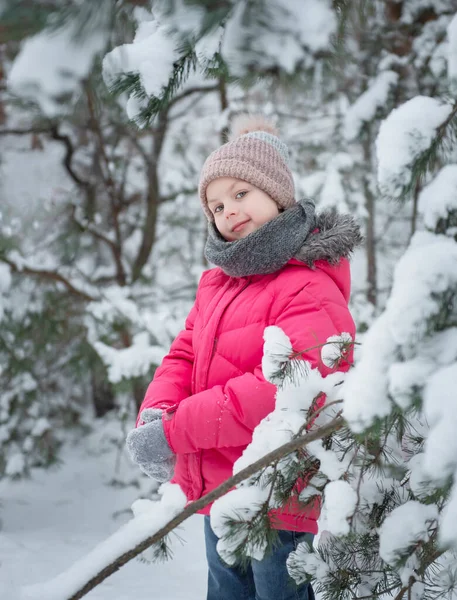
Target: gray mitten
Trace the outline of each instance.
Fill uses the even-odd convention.
[[[176,459],[175,455],[169,446],[164,433],[162,422],[162,410],[158,409],[144,409],[139,417],[146,423],[129,432],[126,441],[128,451],[132,459],[140,468],[144,473],[162,483],[170,480],[173,476]]]

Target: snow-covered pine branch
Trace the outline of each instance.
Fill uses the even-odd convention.
[[[20,600],[37,600],[45,597],[49,600],[79,600],[108,577],[128,562],[159,542],[185,520],[206,506],[224,495],[232,488],[266,468],[273,462],[279,462],[283,458],[314,441],[330,435],[344,424],[341,417],[336,416],[324,425],[304,435],[295,438],[268,453],[239,471],[232,477],[209,493],[184,507],[187,502],[179,486],[175,484],[164,484],[161,489],[162,493],[160,502],[151,502],[145,501],[140,505],[132,507],[135,515],[133,519],[64,572],[48,582],[23,588]]]
[[[135,36],[132,42],[115,48],[105,56],[103,63],[103,78],[114,95],[125,94],[128,98],[126,109],[128,116],[141,127],[150,125],[160,112],[167,109],[175,96],[193,80],[199,80],[246,81],[252,78],[252,59],[257,63],[256,77],[270,77],[277,68],[292,77],[302,65],[321,60],[330,50],[331,38],[337,28],[337,14],[329,1],[306,0],[300,4],[292,3],[286,5],[280,0],[269,0],[265,3],[256,1],[247,5],[243,2],[227,3],[216,10],[208,8],[204,3],[192,5],[176,5],[171,10],[167,2],[156,2],[152,11],[137,7],[134,13],[137,24]],[[310,20],[306,16],[311,10],[314,18]],[[279,19],[281,23],[280,32],[275,25]],[[291,52],[280,51],[287,46]]]
[[[449,146],[450,140],[454,139],[457,117],[457,104],[453,104],[429,97],[416,96],[398,108],[394,109],[382,123],[376,142],[378,159],[378,182],[381,193],[390,198],[400,199],[412,191],[420,180],[424,178],[437,162],[437,158],[445,145]]]
[[[358,361],[346,378],[342,391],[344,416],[351,433],[345,438],[339,432],[333,437],[340,438],[340,458],[351,456],[344,483],[351,490],[348,499],[350,526],[337,530],[332,521],[332,513],[326,505],[333,495],[324,493],[322,529],[317,555],[303,544],[289,559],[290,572],[297,581],[312,579],[316,590],[330,600],[357,597],[365,598],[392,595],[398,598],[454,598],[456,589],[457,531],[455,524],[457,489],[457,448],[455,444],[457,360],[457,285],[456,202],[457,192],[452,151],[441,156],[452,163],[430,172],[433,161],[427,153],[440,145],[448,127],[454,127],[455,107],[435,99],[417,97],[395,110],[381,126],[377,144],[380,185],[385,193],[398,197],[417,183],[417,175],[428,182],[418,193],[418,211],[425,228],[415,233],[407,250],[395,268],[392,290],[385,309],[364,336]]]
[[[304,506],[320,502],[324,486],[329,482],[338,480],[344,475],[349,463],[349,457],[341,461],[329,446],[328,438],[325,442],[320,437],[313,442],[310,437],[339,417],[340,394],[345,374],[337,371],[323,378],[319,371],[295,356],[289,339],[279,327],[271,326],[266,329],[262,367],[264,376],[278,387],[275,408],[254,430],[252,441],[235,464],[234,473],[238,473],[276,448],[282,447],[296,438],[308,439],[306,446],[281,457],[242,482],[233,490],[215,502],[211,510],[211,526],[219,538],[218,552],[226,563],[235,564],[250,558],[261,560],[275,540],[275,531],[272,527],[275,510],[291,504]],[[339,337],[333,336],[321,349],[321,355],[335,367],[347,350],[347,344],[352,342],[348,333]],[[350,513],[340,511],[337,523],[345,522]]]

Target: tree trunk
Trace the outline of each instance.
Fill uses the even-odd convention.
[[[3,95],[2,90],[6,90],[6,82],[5,73],[3,65],[3,51],[0,45],[0,126],[6,125],[6,112],[3,99]],[[0,28],[0,34],[1,32],[1,26]]]
[[[368,133],[363,143],[363,150],[367,174],[363,176],[364,193],[366,201],[366,206],[368,217],[366,229],[367,274],[367,299],[375,308],[377,305],[377,270],[376,249],[375,226],[375,198],[371,188],[372,158],[370,133]]]
[[[135,282],[140,276],[143,268],[148,260],[156,239],[156,233],[158,210],[158,206],[160,201],[159,190],[158,164],[168,123],[168,111],[164,111],[158,115],[158,123],[154,133],[153,148],[151,159],[148,168],[148,190],[146,200],[146,218],[143,227],[142,240],[140,248],[132,269],[132,282]]]
[[[93,404],[95,415],[98,418],[103,417],[106,413],[115,408],[115,396],[112,385],[107,378],[104,366],[98,361],[98,360],[93,363],[91,371],[92,405]]]

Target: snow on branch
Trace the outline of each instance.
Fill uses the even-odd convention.
[[[46,598],[46,600],[60,600],[81,598],[99,583],[136,555],[131,551],[147,538],[154,537],[157,531],[162,531],[165,525],[182,512],[187,500],[179,485],[167,484],[161,487],[162,494],[160,502],[150,502],[149,510],[143,510],[134,518],[80,559],[71,567],[53,579],[45,583],[28,586],[23,588],[20,600],[36,600]],[[109,568],[116,559],[120,563],[113,569]],[[92,581],[91,587],[86,586],[88,581]],[[119,561],[119,557],[124,558],[123,562]]]
[[[55,31],[46,30],[26,40],[23,44],[18,55],[15,59],[8,77],[8,86],[15,92],[38,103],[43,113],[50,117],[55,117],[68,109],[59,100],[63,94],[71,94],[77,99],[81,79],[87,76],[96,55],[106,47],[107,32],[98,30],[92,33],[84,39],[84,43],[77,39],[77,30],[72,23]]]
[[[242,470],[209,493],[184,507],[186,500],[179,486],[172,484],[165,484],[162,488],[162,497],[159,503],[151,503],[150,510],[141,510],[137,516],[68,569],[50,581],[23,588],[20,600],[79,600],[117,570],[160,540],[188,518],[226,493],[235,486],[264,468],[272,462],[276,461],[313,441],[327,436],[343,426],[343,418],[336,417],[325,425],[293,440],[274,450]]]
[[[81,282],[72,281],[70,277],[64,275],[56,268],[41,268],[32,264],[26,259],[13,252],[14,253],[10,253],[10,258],[5,257],[1,257],[0,260],[9,266],[12,272],[19,272],[28,275],[37,277],[43,280],[53,281],[61,284],[72,294],[87,302],[95,301],[97,294],[92,295],[89,293],[94,291],[91,287],[86,284],[81,285]]]
[[[378,163],[378,183],[381,193],[392,198],[401,198],[412,188],[418,175],[418,166],[422,175],[428,170],[428,164],[433,161],[440,146],[448,133],[447,128],[451,123],[457,111],[457,105],[442,102],[434,98],[422,96],[416,96],[391,112],[387,118],[382,122],[376,142],[376,147]]]
[[[395,71],[386,70],[388,71],[381,72],[348,110],[344,118],[343,133],[346,140],[351,141],[358,137],[365,123],[372,121],[376,115],[378,109],[385,108],[389,95],[393,87],[397,84],[399,76]]]
[[[219,539],[217,548],[220,555],[227,564],[235,564],[247,556],[260,561],[269,547],[272,537],[269,522],[270,512],[279,509],[287,502],[296,500],[300,491],[296,486],[297,479],[304,473],[312,474],[318,469],[330,480],[339,479],[347,469],[348,460],[339,461],[334,452],[324,447],[321,437],[311,442],[311,435],[339,416],[337,405],[344,373],[336,372],[324,377],[307,362],[296,357],[288,337],[278,326],[266,327],[264,334],[264,356],[262,364],[264,376],[278,386],[275,408],[254,430],[252,441],[235,464],[233,471],[235,475],[262,458],[267,453],[291,443],[305,433],[307,453],[290,453],[239,484],[235,489],[216,501],[211,509],[211,525]],[[346,509],[340,510],[333,520],[335,527],[344,529],[347,525],[346,517],[351,513],[347,504]],[[332,363],[335,358],[335,346],[345,347],[351,336],[344,333],[344,341],[338,336],[334,336],[328,341],[332,346]],[[302,364],[306,366],[294,374],[292,369],[283,367],[286,363]],[[315,496],[319,496],[321,492],[311,485]],[[321,344],[321,353],[327,350],[327,344]]]
[[[448,75],[450,86],[450,88],[454,95],[456,94],[457,90],[457,13],[452,19],[448,26],[447,30],[448,44]]]
[[[160,96],[163,90],[168,84],[172,76],[175,62],[179,59],[178,42],[167,28],[160,24],[151,14],[146,21],[142,10],[143,19],[139,22],[133,42],[129,44],[124,44],[115,48],[103,58],[103,76],[105,83],[108,87],[113,87],[120,76],[131,73],[139,75],[141,85],[144,90],[146,97],[139,93],[130,95],[127,105],[127,112],[130,119],[135,119],[141,110],[146,107],[148,96]]]
[[[448,289],[457,289],[457,247],[452,239],[426,232],[417,232],[408,250],[399,261],[395,269],[392,291],[384,313],[375,322],[365,336],[357,366],[348,374],[344,388],[344,415],[353,431],[360,432],[372,425],[376,419],[386,417],[393,410],[393,401],[404,408],[410,405],[414,396],[414,389],[428,373],[436,368],[435,357],[431,360],[426,345],[421,346],[431,325],[440,313],[443,296]],[[407,360],[400,361],[393,358],[400,354]]]
[[[380,541],[379,545],[380,555],[387,564],[395,565],[400,560],[405,551],[419,542],[425,541],[429,541],[433,530],[436,526],[438,518],[438,510],[436,505],[426,505],[416,501],[409,501],[395,509],[386,517],[380,528]]]
[[[4,302],[3,298],[10,288],[12,283],[11,270],[8,265],[5,264],[0,261],[0,323],[4,315]]]
[[[457,211],[457,164],[450,164],[444,166],[438,173],[432,181],[421,190],[418,201],[418,208],[424,219],[424,223],[427,228],[431,230],[435,229],[440,220],[445,220],[451,211]]]
[[[150,345],[148,332],[141,332],[133,336],[132,343],[128,348],[121,349],[117,349],[107,345],[100,341],[93,342],[93,345],[108,370],[108,379],[114,384],[118,383],[123,379],[127,379],[147,375],[150,371],[153,365],[159,365],[166,352],[163,347]]]

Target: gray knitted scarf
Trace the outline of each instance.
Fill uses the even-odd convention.
[[[351,215],[340,215],[333,210],[328,210],[316,216],[313,202],[305,199],[281,213],[275,218],[244,238],[229,243],[221,236],[214,223],[209,223],[209,233],[205,249],[205,256],[209,262],[221,268],[228,275],[234,277],[243,277],[251,275],[272,273],[280,269],[292,258],[296,258],[312,268],[317,260],[325,260],[332,264],[337,264],[342,257],[349,257],[354,248],[362,242],[360,228]]]

